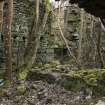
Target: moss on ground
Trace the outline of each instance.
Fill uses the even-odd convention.
[[[62,79],[61,82],[63,79],[63,85],[65,89],[73,91],[80,91],[84,89],[88,89],[91,90],[94,95],[105,95],[105,69],[94,69],[90,70],[85,70],[71,71],[68,73],[69,72],[65,73],[61,73],[64,75],[62,75]],[[33,72],[31,73],[35,75],[33,76],[34,78],[36,73],[38,78],[39,76],[41,79],[44,75],[44,79],[46,75],[47,74],[49,73],[50,74],[55,71],[52,70],[56,69],[54,70],[58,69],[55,67],[58,67],[57,65],[59,65],[59,69],[60,70],[61,70],[60,67],[58,60],[57,62],[54,62],[50,64],[46,64],[42,66],[36,66],[30,69],[31,68],[26,68],[24,67],[20,69],[17,73],[17,76],[18,80],[26,80],[27,78],[28,76],[29,78],[30,72]],[[60,65],[65,67],[67,66],[64,65]],[[41,78],[40,76],[41,74]]]
[[[29,72],[32,68],[32,65],[27,65],[29,66],[24,65],[23,66],[16,69],[16,76],[18,80],[26,80],[27,76]]]
[[[67,74],[65,74],[64,73],[63,78],[65,78],[64,84],[63,85],[65,89],[73,91],[78,91],[89,88],[93,93],[95,95],[105,95],[105,69],[95,69],[91,70],[87,70],[73,71]]]

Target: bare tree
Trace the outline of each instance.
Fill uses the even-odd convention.
[[[34,52],[36,45],[35,41],[38,36],[37,35],[38,28],[39,20],[39,0],[35,0],[35,16],[34,21],[31,32],[29,33],[28,37],[28,41],[27,45],[24,56],[25,60],[25,62],[26,66],[29,62],[30,61],[31,63],[31,60],[35,52]]]
[[[6,77],[5,75],[6,80],[8,80],[11,84],[12,78],[12,58],[11,43],[11,33],[12,27],[13,13],[13,0],[8,0],[8,12],[7,21],[6,28],[4,34],[4,44],[5,52],[4,50],[5,54],[5,58],[6,72]]]
[[[0,32],[2,32],[2,28],[3,20],[3,0],[1,0],[0,3]]]
[[[31,33],[32,34],[29,34],[28,42],[25,52],[24,56],[25,58],[25,65],[32,66],[35,61],[36,57],[37,50],[39,46],[40,38],[41,34],[45,31],[44,30],[47,20],[49,12],[49,7],[48,9],[49,3],[48,1],[50,0],[45,0],[45,11],[44,16],[42,20],[39,19],[39,0],[36,0],[36,1],[35,5],[36,4],[35,8],[36,6],[35,11],[35,15],[36,13],[35,18],[33,26]],[[40,18],[42,18],[41,16]]]

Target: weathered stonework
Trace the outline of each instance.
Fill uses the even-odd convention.
[[[24,54],[25,48],[27,44],[27,40],[29,32],[30,32],[34,14],[34,1],[26,0],[14,0],[14,9],[13,26],[12,34],[13,50],[13,64],[15,64],[17,66],[22,66],[20,65],[24,64]],[[45,30],[45,33],[43,33],[40,39],[40,44],[39,49],[37,55],[37,61],[42,63],[48,63],[53,61],[55,57],[54,48],[56,51],[56,48],[63,48],[65,49],[65,45],[61,38],[58,36],[60,36],[60,32],[59,29],[56,31],[52,29],[58,27],[57,24],[53,26],[52,23],[50,25],[50,19],[53,17],[51,17],[47,23]],[[67,18],[67,27],[73,28],[77,31],[75,28],[79,27],[77,25],[79,20],[78,19],[78,14],[79,12],[78,7],[72,6],[71,5],[71,10]],[[61,19],[60,17],[63,30],[64,30],[65,23],[64,22],[64,17],[60,16],[62,17]],[[4,11],[4,24],[5,22],[5,17],[7,6],[6,1],[5,4],[6,9]],[[68,34],[68,38],[66,39],[69,39],[70,35],[70,33],[68,29],[67,28]],[[62,9],[62,14],[60,15],[64,15],[64,9]],[[57,20],[55,20],[55,24],[56,22],[57,23]],[[66,36],[67,38],[67,33]],[[52,35],[53,34],[55,35]]]
[[[17,66],[22,66],[20,65],[24,64],[24,53],[27,42],[27,37],[30,31],[33,18],[34,14],[33,12],[34,10],[34,3],[27,0],[15,0],[14,3],[14,11],[13,26],[13,32],[12,30],[13,42],[14,42],[13,45],[14,48],[17,48],[13,54],[16,54],[12,57],[14,58],[14,62],[15,62]]]
[[[27,37],[31,28],[32,20],[33,20],[34,10],[34,2],[27,0],[14,0],[14,4],[13,17],[13,25],[12,34],[12,38],[11,42],[12,41],[13,61],[13,65],[16,64],[14,65],[21,66],[24,62],[24,50],[27,43]],[[0,63],[1,70],[2,69],[6,68],[4,67],[6,66],[2,66],[4,65],[5,58],[3,54],[4,47],[2,46],[4,46],[3,43],[3,36],[5,35],[4,32],[2,33],[0,33],[0,54],[3,56],[0,56],[0,61],[3,63]],[[7,1],[5,0],[4,5],[4,20],[3,31],[5,30],[6,24],[7,11],[8,7]]]

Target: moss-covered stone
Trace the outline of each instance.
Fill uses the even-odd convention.
[[[58,60],[53,60],[51,63],[51,65],[60,65],[60,61]]]
[[[27,71],[22,71],[24,72],[19,72],[18,75],[18,79],[21,80],[25,80],[27,76],[28,72],[27,74]]]
[[[63,75],[64,81],[63,85],[65,89],[74,91],[78,91],[89,88],[93,93],[93,95],[105,95],[105,69],[100,69],[102,70],[98,69],[94,69],[92,70],[87,70],[73,71],[67,74],[65,74]]]
[[[50,73],[38,71],[30,71],[28,75],[27,80],[36,81],[42,80],[43,81],[50,83],[55,83],[56,79],[57,78]]]
[[[26,92],[26,88],[25,84],[21,84],[16,87],[17,93],[18,94],[24,94]]]
[[[50,64],[46,64],[45,63],[44,68],[50,68],[52,66]]]
[[[32,69],[32,65],[28,65],[28,66],[23,65],[23,66],[17,69],[16,72],[16,76],[18,80],[25,80],[27,78],[28,72]]]

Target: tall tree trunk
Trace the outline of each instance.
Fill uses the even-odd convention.
[[[4,0],[0,1],[0,32],[2,32],[2,28],[3,20],[3,1]]]
[[[26,48],[24,56],[25,58],[25,65],[32,66],[35,61],[36,57],[37,50],[39,46],[40,38],[41,35],[44,31],[45,26],[47,21],[47,19],[49,12],[49,4],[48,6],[49,2],[48,1],[50,0],[46,0],[44,1],[45,3],[45,9],[44,7],[45,11],[44,16],[42,20],[39,20],[39,0],[36,0],[36,4],[35,2],[36,6],[35,11],[36,16],[33,26],[32,30],[31,35],[29,35],[28,43]],[[42,18],[41,16],[40,18]]]
[[[11,84],[12,80],[12,58],[11,43],[11,33],[12,27],[13,13],[13,0],[8,0],[8,11],[7,22],[6,29],[4,33],[4,44],[5,52],[4,50],[5,54],[5,58],[6,72],[6,77],[5,75],[6,80],[8,80]]]
[[[34,54],[34,51],[36,46],[35,43],[36,45],[35,41],[38,36],[37,35],[38,28],[39,20],[39,0],[35,0],[35,14],[34,23],[32,27],[31,33],[28,35],[28,41],[27,46],[25,50],[24,59],[25,57],[25,62],[26,66],[30,61],[31,63],[31,60]]]

